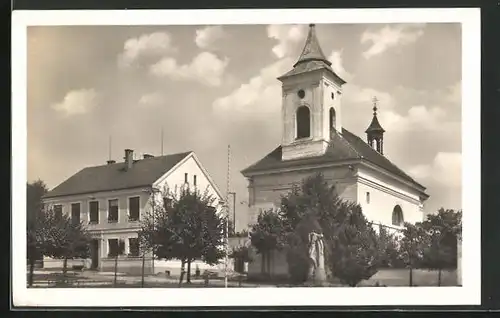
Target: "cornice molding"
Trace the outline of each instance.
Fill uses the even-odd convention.
[[[363,184],[388,194],[399,198],[417,205],[420,205],[421,202],[411,197],[384,186],[376,183],[370,180],[358,175],[357,179],[359,183]]]

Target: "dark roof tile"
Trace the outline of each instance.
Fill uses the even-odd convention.
[[[388,159],[373,149],[359,137],[345,129],[342,129],[342,135],[332,132],[331,141],[324,155],[315,157],[304,158],[300,159],[282,161],[282,146],[278,147],[262,159],[242,171],[244,175],[249,173],[274,169],[289,168],[306,165],[310,165],[326,163],[339,162],[360,159],[365,160],[411,183],[419,187],[425,188],[395,165]]]
[[[132,168],[126,171],[126,162],[117,163],[84,168],[57,186],[46,195],[45,198],[97,192],[149,186],[153,184],[157,179],[170,170],[183,159],[192,152],[187,152],[138,160],[134,161]]]

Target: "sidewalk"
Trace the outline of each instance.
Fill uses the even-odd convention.
[[[112,287],[115,278],[113,272],[84,271],[80,272],[68,271],[67,275],[70,281],[73,281],[75,287]],[[148,275],[144,277],[145,287],[153,287],[178,288],[179,277],[169,277],[158,275]],[[35,279],[34,287],[49,287],[62,275],[61,271],[45,271],[34,271],[35,275],[45,276],[44,279]],[[117,287],[140,287],[142,283],[142,276],[130,276],[123,273],[117,273]],[[266,285],[255,283],[241,282],[241,286],[238,281],[232,280],[228,282],[228,287],[278,287],[271,285]],[[186,283],[186,277],[181,286],[186,288],[193,287],[205,287],[204,279],[199,277],[192,277],[190,285]],[[225,283],[223,278],[213,278],[209,280],[209,287],[224,287]]]

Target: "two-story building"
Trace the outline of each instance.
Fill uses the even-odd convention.
[[[114,259],[109,256],[124,248],[124,253],[119,258],[119,272],[139,273],[142,271],[142,253],[139,248],[138,233],[141,227],[141,220],[147,212],[151,210],[154,204],[162,204],[162,192],[166,187],[171,188],[186,186],[208,192],[215,199],[213,205],[218,211],[222,211],[222,196],[217,186],[199,160],[193,151],[156,157],[146,154],[139,160],[134,160],[133,150],[126,149],[123,163],[110,160],[104,165],[84,168],[51,190],[44,198],[44,203],[51,206],[56,212],[68,214],[74,222],[82,222],[93,237],[91,245],[91,257],[87,260],[71,260],[70,265],[83,263],[85,267],[103,271],[110,271],[114,269]],[[145,262],[145,273],[171,271],[175,272],[180,270],[180,261],[168,261],[154,260],[149,253]],[[44,267],[62,267],[62,261],[45,258]],[[196,262],[193,267],[205,268],[210,267],[202,262]]]

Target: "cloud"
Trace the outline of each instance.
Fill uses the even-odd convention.
[[[394,97],[390,94],[386,92],[371,88],[367,87],[361,87],[355,84],[349,83],[345,85],[343,94],[345,103],[354,103],[361,104],[367,109],[371,109],[373,106],[373,98],[377,97],[378,102],[377,102],[379,109],[389,109],[394,107],[396,103]]]
[[[328,58],[328,60],[332,63],[332,67],[335,72],[341,77],[345,80],[351,80],[353,76],[348,72],[345,69],[343,65],[343,61],[342,57],[343,51],[341,50],[339,51],[332,51],[332,52]]]
[[[265,116],[270,113],[279,112],[281,105],[281,85],[276,78],[284,73],[290,67],[291,59],[285,58],[277,61],[260,70],[259,74],[251,78],[248,82],[243,84],[228,95],[215,100],[213,104],[214,110],[218,113],[226,113],[250,115]]]
[[[142,57],[157,56],[161,56],[165,54],[171,53],[176,51],[176,49],[172,44],[172,40],[170,34],[165,32],[155,32],[148,34],[144,34],[138,37],[128,39],[124,44],[123,52],[119,55],[118,64],[121,67],[128,67]]]
[[[98,103],[98,96],[97,92],[93,89],[80,89],[68,92],[65,96],[62,101],[59,102],[52,105],[52,108],[57,111],[64,113],[67,115],[75,115],[82,114],[86,113],[95,107]]]
[[[196,30],[195,42],[198,47],[202,49],[206,49],[213,46],[215,42],[223,38],[225,34],[222,26],[208,26],[204,28]]]
[[[370,47],[362,54],[367,59],[380,54],[392,47],[400,45],[405,45],[416,41],[424,33],[423,29],[426,24],[407,24],[403,25],[388,25],[382,28],[377,31],[367,30],[361,35],[361,44],[370,43]]]
[[[152,92],[154,93],[150,93],[140,96],[142,97],[138,100],[140,105],[149,106],[155,106],[160,104],[165,101],[165,96],[162,94],[158,92]]]
[[[159,77],[168,77],[179,80],[191,80],[198,81],[209,86],[220,86],[222,82],[222,78],[225,70],[229,62],[229,58],[219,59],[215,54],[208,52],[202,52],[193,59],[190,64],[179,65],[175,59],[170,57],[165,57],[155,64],[150,66],[150,73]]]
[[[436,185],[448,188],[460,188],[462,184],[462,155],[458,152],[438,152],[434,158],[433,162],[428,165],[423,164],[414,166],[408,170],[409,174],[418,179],[425,180]]]
[[[279,42],[272,49],[272,51],[276,57],[281,58],[288,56],[292,52],[293,52],[296,45],[301,42],[304,41],[306,33],[306,29],[304,25],[269,25],[267,28],[268,37],[276,40]]]
[[[379,112],[380,119],[387,131],[396,132],[403,132],[419,130],[427,130],[438,131],[446,127],[443,123],[443,119],[445,118],[446,114],[444,110],[438,107],[429,108],[423,105],[418,105],[410,108],[404,116],[399,114],[392,110],[383,110]]]

